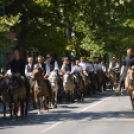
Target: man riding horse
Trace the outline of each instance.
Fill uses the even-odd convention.
[[[51,94],[52,96],[51,85],[47,78],[48,78],[48,77],[50,73],[50,68],[48,64],[44,63],[44,58],[42,56],[38,56],[38,63],[34,65],[34,67],[35,69],[42,68],[44,69],[44,79],[49,89],[50,96]]]
[[[50,68],[50,72],[54,71],[57,72],[58,79],[59,85],[60,83],[60,88],[64,88],[63,87],[62,79],[60,77],[60,73],[57,61],[53,59],[52,55],[51,55],[49,52],[46,56],[47,59],[45,63],[47,63],[48,64]]]
[[[17,50],[14,50],[14,54],[15,58],[13,60],[12,58],[11,65],[11,71],[12,75],[16,74],[20,76],[23,76],[24,77],[24,81],[27,88],[27,98],[29,98],[30,91],[30,87],[29,82],[26,76],[25,75],[25,61],[20,57],[19,50],[15,49]]]
[[[112,59],[112,61],[109,66],[109,68],[113,68],[116,72],[119,72],[119,64],[114,56]]]
[[[124,83],[124,80],[127,74],[127,69],[125,69],[133,66],[134,66],[134,58],[132,49],[128,49],[127,52],[127,57],[126,57],[122,66],[122,74],[119,76],[121,76],[120,81],[119,87],[117,92],[116,93],[117,96],[119,96],[121,91],[121,88]]]

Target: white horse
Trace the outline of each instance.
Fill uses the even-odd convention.
[[[65,72],[63,72],[63,86],[65,94],[66,99],[69,101],[71,100],[71,102],[74,102],[75,86],[75,84],[74,79],[72,75],[71,76],[69,71]],[[68,97],[69,94],[69,99]]]
[[[57,96],[59,87],[58,80],[57,72],[53,71],[50,73],[50,75],[48,79],[49,80],[51,84],[52,94],[52,102],[54,106],[54,108],[57,108]]]

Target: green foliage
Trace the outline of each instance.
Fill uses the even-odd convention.
[[[71,51],[76,52],[76,56],[93,57],[99,55],[103,55],[108,52],[112,52],[115,54],[119,52],[125,54],[128,47],[134,48],[134,21],[133,17],[134,9],[133,11],[134,2],[131,0],[69,0],[24,0],[22,3],[22,0],[4,0],[0,4],[5,5],[6,9],[6,13],[8,16],[12,14],[12,16],[8,17],[6,16],[1,18],[0,25],[0,38],[4,41],[5,39],[3,35],[7,32],[19,28],[27,31],[26,39],[27,41],[27,48],[36,47],[42,52],[46,52],[61,53],[66,51],[71,52]],[[72,31],[76,35],[72,37],[71,35]],[[22,36],[23,34],[18,35]]]

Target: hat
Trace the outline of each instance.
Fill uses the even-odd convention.
[[[112,60],[117,58],[115,57],[113,57]]]
[[[46,58],[52,57],[51,53],[47,53]]]

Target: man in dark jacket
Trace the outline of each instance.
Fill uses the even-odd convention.
[[[27,89],[27,99],[29,97],[30,91],[30,87],[29,82],[26,76],[25,75],[25,63],[24,59],[21,58],[19,52],[19,50],[15,50],[14,53],[14,57],[16,58],[12,59],[11,64],[11,71],[12,75],[15,74],[25,77],[24,78]]]

